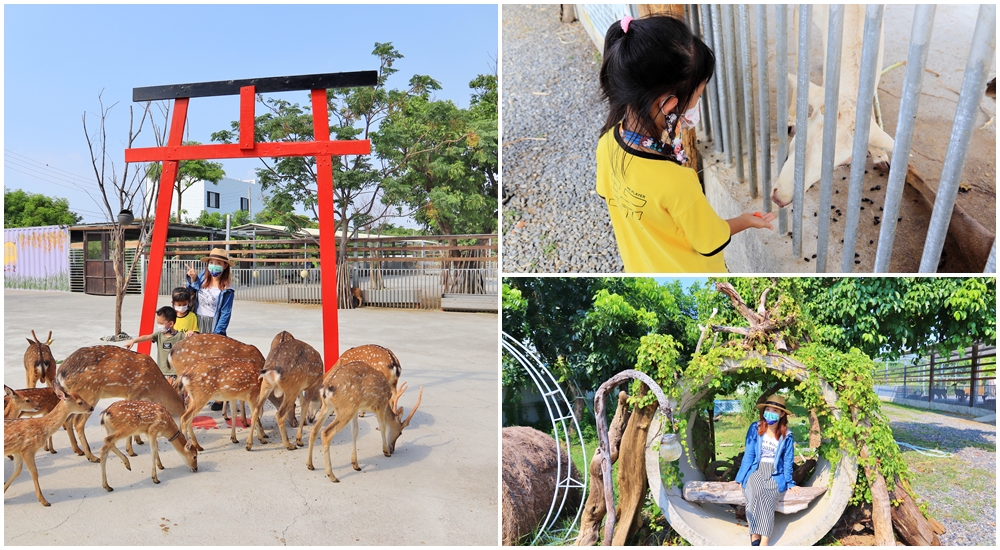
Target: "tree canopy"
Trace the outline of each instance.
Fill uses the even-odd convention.
[[[216,184],[226,176],[221,163],[204,160],[183,160],[179,162],[174,184],[174,189],[177,194],[177,222],[181,221],[181,205],[183,192],[196,182],[204,180]],[[162,172],[162,162],[149,163],[147,170],[147,177],[158,183]],[[184,141],[182,145],[201,145],[196,141]]]
[[[78,223],[82,220],[81,216],[69,210],[69,203],[67,199],[50,197],[42,194],[31,193],[18,189],[14,191],[4,188],[4,227],[9,228],[57,225],[70,225]]]

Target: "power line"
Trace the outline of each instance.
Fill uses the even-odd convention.
[[[49,166],[49,164],[38,161],[27,156],[13,151],[9,149],[5,148],[4,151],[9,154],[19,157],[36,164],[44,166],[49,169],[58,171],[68,175],[85,181],[89,181],[89,177],[84,177],[77,174],[60,169],[55,167]]]
[[[54,185],[73,190],[68,186],[49,179],[40,175],[32,174],[18,169],[9,165],[4,167],[6,168],[33,178],[48,182]],[[99,213],[74,207],[74,209],[82,212],[96,214],[94,215],[106,216],[106,213]],[[96,206],[99,208],[101,207],[91,195],[85,191],[84,191],[92,201],[94,201]]]

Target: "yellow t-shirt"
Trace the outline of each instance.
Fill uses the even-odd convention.
[[[193,312],[189,311],[187,315],[183,317],[177,316],[174,326],[174,329],[180,332],[198,332],[197,316]]]
[[[606,200],[618,247],[626,272],[672,273],[681,272],[727,273],[722,251],[730,242],[730,227],[726,221],[718,216],[709,204],[695,172],[661,156],[628,146],[620,137],[620,125],[600,137],[597,150],[597,192]]]

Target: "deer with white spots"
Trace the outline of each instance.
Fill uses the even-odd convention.
[[[184,404],[180,396],[162,374],[154,359],[147,355],[130,351],[118,346],[103,345],[81,348],[74,352],[63,362],[56,376],[57,383],[67,391],[80,396],[89,403],[96,404],[100,399],[115,397],[153,401],[162,405],[177,419],[184,411]],[[79,454],[84,454],[92,463],[101,460],[92,454],[84,430],[89,414],[80,414],[73,421],[82,450],[74,450]]]
[[[323,378],[323,362],[319,353],[307,343],[296,339],[287,331],[281,331],[273,340],[264,368],[260,373],[261,385],[260,393],[254,405],[251,424],[257,424],[263,411],[263,401],[273,394],[282,397],[283,401],[275,416],[283,443],[287,449],[294,450],[299,446],[303,446],[302,435],[306,421],[306,412],[313,399],[318,400],[319,388]],[[302,416],[296,435],[296,443],[292,444],[289,440],[286,429],[286,421],[290,415],[294,418],[296,396],[300,400]],[[248,438],[246,445],[248,451],[252,449],[252,438]]]
[[[253,404],[261,392],[260,370],[258,366],[250,362],[224,357],[212,357],[197,361],[190,365],[178,379],[179,387],[187,393],[187,406],[181,418],[180,428],[190,439],[194,447],[199,451],[204,450],[198,443],[193,428],[193,418],[212,399],[235,402],[241,400]],[[252,438],[255,425],[258,431],[258,438],[262,444],[267,442],[259,419],[251,422],[249,438]],[[234,444],[239,443],[236,434],[235,413],[231,426],[231,440]]]
[[[29,346],[26,350],[23,359],[26,375],[26,388],[34,388],[39,382],[51,386],[56,374],[57,365],[49,347],[53,343],[51,330],[44,344],[40,342],[32,329],[31,333],[34,340],[27,339]]]
[[[397,389],[398,379],[401,373],[401,366],[399,360],[391,350],[382,346],[374,344],[367,344],[346,350],[331,369],[331,371],[336,370],[343,365],[353,361],[362,361],[383,374],[393,390],[393,394],[390,405],[393,409],[398,398]],[[365,416],[362,411],[361,416]]]
[[[312,458],[314,442],[328,413],[336,414],[333,421],[322,430],[322,442],[327,476],[334,482],[339,482],[332,470],[330,455],[330,443],[334,435],[350,422],[352,435],[352,466],[357,472],[361,469],[357,461],[356,443],[358,432],[358,411],[372,412],[377,417],[383,445],[383,454],[387,457],[391,456],[402,430],[408,426],[422,399],[422,386],[418,398],[409,415],[403,420],[403,407],[393,409],[389,402],[395,394],[382,373],[361,361],[352,361],[335,370],[331,369],[324,378],[321,388],[322,408],[317,422],[310,433],[307,469],[314,470]],[[406,389],[406,383],[395,396],[398,400]]]
[[[4,454],[14,456],[14,470],[10,478],[4,485],[4,493],[19,475],[23,464],[27,466],[33,480],[37,499],[44,506],[51,506],[42,495],[38,480],[38,475],[35,463],[35,454],[45,443],[63,424],[71,413],[91,413],[93,409],[89,402],[79,396],[72,393],[67,394],[60,388],[56,388],[55,392],[60,401],[49,413],[39,418],[4,420]]]
[[[15,390],[5,385],[5,405],[4,418],[8,419],[38,416],[42,416],[52,411],[59,402],[59,398],[56,396],[54,388],[50,387],[21,389]],[[67,421],[63,426],[69,437],[71,446],[75,452],[82,453],[78,445],[72,430],[72,425]],[[44,450],[54,454],[56,453],[50,436],[43,447]]]
[[[147,401],[128,400],[112,403],[100,416],[100,421],[108,433],[100,454],[103,486],[109,492],[114,490],[107,482],[106,469],[109,450],[120,457],[127,469],[131,471],[129,459],[116,447],[116,442],[123,438],[130,440],[133,434],[144,434],[148,436],[152,453],[152,479],[154,483],[159,484],[157,469],[165,469],[159,458],[157,438],[161,436],[168,438],[167,440],[184,459],[193,472],[197,472],[197,449],[183,436],[174,420],[166,409],[160,404]]]
[[[256,365],[259,370],[264,368],[265,359],[257,347],[252,345],[243,343],[223,335],[194,333],[188,335],[174,347],[168,356],[168,362],[177,373],[179,378],[187,369],[191,365],[199,361],[214,357],[224,357],[242,360]],[[244,426],[247,426],[246,409],[244,404],[242,421]],[[272,398],[271,402],[275,407],[279,407],[281,402],[276,398]],[[229,419],[224,406],[223,413],[224,419]],[[234,416],[236,406],[232,406]]]

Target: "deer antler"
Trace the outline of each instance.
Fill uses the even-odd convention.
[[[47,338],[46,345],[51,345],[53,341],[52,338],[52,331],[49,331],[48,337]]]
[[[397,411],[396,406],[400,397],[401,397],[408,387],[408,383],[404,382],[397,390],[393,390],[392,395],[389,402],[390,408],[396,415],[399,420],[402,414],[402,406]]]
[[[31,333],[36,343],[39,343],[39,341],[36,335],[34,330],[32,330]]]
[[[418,399],[411,411],[408,417],[402,423],[402,429],[408,426],[415,412],[419,406],[422,398],[422,386],[420,386],[420,391],[418,395]],[[399,407],[399,415],[402,416],[402,407]]]

